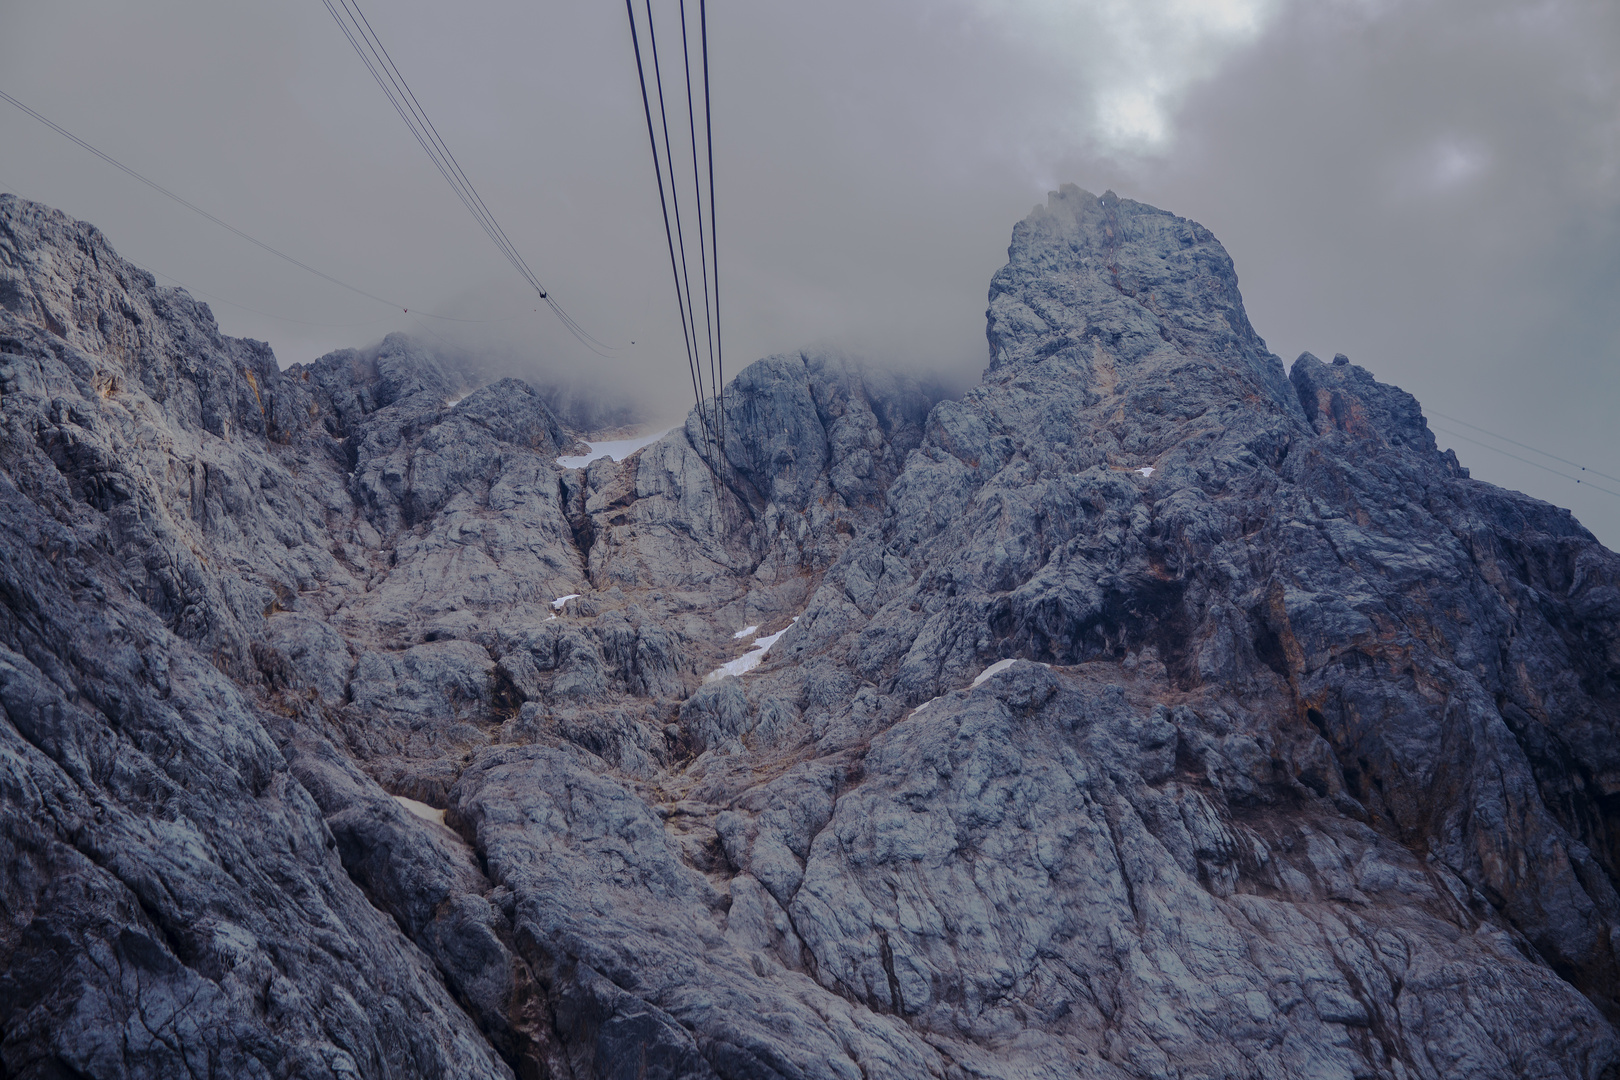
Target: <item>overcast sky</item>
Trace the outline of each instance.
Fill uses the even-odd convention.
[[[1490,438],[1462,421],[1619,477],[1615,414],[1620,395],[1620,6],[1611,0],[823,0],[713,0],[709,8],[727,355],[731,369],[767,353],[820,344],[960,376],[983,368],[985,293],[1015,222],[1063,181],[1143,200],[1203,222],[1234,255],[1252,322],[1286,363],[1306,348],[1326,359],[1338,350],[1415,395],[1473,473],[1569,507],[1610,546],[1620,546],[1620,500],[1471,442],[1464,435],[1569,474],[1573,468]],[[623,348],[610,360],[587,353],[543,311],[433,170],[318,0],[266,4],[232,0],[0,0],[0,89],[231,223],[345,281],[415,308],[487,322],[419,321],[292,268],[156,195],[0,101],[0,187],[98,224],[123,256],[188,286],[211,304],[225,332],[269,340],[284,365],[404,329],[521,359],[537,372],[580,371],[677,411],[690,398],[625,12],[606,0],[365,0],[365,11],[450,147],[541,280],[591,334]]]

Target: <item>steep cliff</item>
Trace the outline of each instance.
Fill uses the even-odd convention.
[[[831,355],[781,356],[754,363],[726,388],[727,436],[717,468],[696,419],[625,461],[560,468],[573,436],[532,387],[447,366],[402,337],[280,371],[266,345],[221,337],[207,308],[120,260],[96,229],[12,196],[0,197],[0,704],[0,1033],[0,1076],[1103,1077],[1592,1077],[1620,1071],[1620,897],[1620,563],[1562,510],[1473,480],[1434,440],[1414,399],[1350,364],[1301,356],[1288,374],[1248,323],[1226,251],[1199,225],[1137,203],[1066,187],[1019,225],[989,298],[990,368],[956,401]],[[709,674],[780,631],[759,665],[741,677]]]

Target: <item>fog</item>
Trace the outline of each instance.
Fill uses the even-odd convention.
[[[828,0],[815,4],[715,0],[709,5],[726,368],[773,352],[828,345],[948,378],[972,378],[984,364],[984,295],[1016,221],[1062,181],[1149,202],[1203,222],[1234,255],[1252,322],[1280,356],[1341,353],[1415,394],[1473,474],[1569,507],[1611,546],[1620,545],[1620,499],[1561,478],[1573,468],[1490,438],[1487,430],[1620,477],[1612,415],[1620,399],[1620,7],[1611,2],[1458,0]],[[402,125],[320,2],[0,0],[0,89],[244,231],[410,312],[349,292],[282,262],[152,192],[0,101],[0,187],[98,224],[123,255],[208,300],[226,332],[269,340],[285,365],[405,329],[446,350],[486,352],[519,369],[634,398],[652,412],[679,412],[691,398],[624,8],[611,3],[367,1],[365,12],[479,191],[551,294],[613,353],[600,358],[568,335],[480,232]]]

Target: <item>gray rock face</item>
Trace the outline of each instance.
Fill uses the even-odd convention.
[[[296,676],[262,644],[266,608],[316,579],[349,580],[314,528],[321,518],[273,448],[299,423],[298,394],[262,345],[220,338],[206,309],[117,259],[95,230],[7,195],[0,200],[0,255],[9,299],[0,326],[0,386],[5,470],[0,485],[4,604],[0,608],[0,792],[0,864],[4,867],[0,930],[0,1068],[14,1077],[512,1075],[427,959],[348,877],[322,813],[273,740],[262,688]]]
[[[1616,796],[1620,784],[1620,563],[1562,510],[1477,482],[1435,442],[1414,399],[1353,365],[1301,356],[1288,375],[1247,321],[1230,258],[1201,226],[1140,204],[1065,187],[1021,224],[989,297],[990,367],[957,401],[834,356],[779,356],[751,365],[726,390],[727,433],[717,461],[698,418],[625,461],[559,468],[574,435],[524,382],[488,384],[399,337],[280,371],[265,345],[220,337],[206,308],[122,262],[95,229],[11,196],[0,198],[0,705],[0,914],[0,1075],[700,1077],[1605,1077],[1620,1071]],[[706,676],[779,631],[757,668]]]

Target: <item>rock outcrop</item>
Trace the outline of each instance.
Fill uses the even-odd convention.
[[[1047,1077],[1610,1077],[1619,1071],[1620,562],[1564,511],[1469,478],[1409,396],[1353,365],[1301,356],[1287,373],[1246,320],[1229,256],[1200,225],[1131,201],[1064,188],[1015,229],[1008,264],[992,281],[985,379],[955,401],[833,355],[777,356],[751,365],[726,388],[723,446],[698,418],[624,461],[560,468],[575,436],[527,383],[478,379],[400,337],[281,371],[266,345],[222,337],[206,307],[119,259],[96,229],[12,196],[0,197],[0,743],[0,1076]],[[745,676],[711,674],[766,636],[781,634]]]

